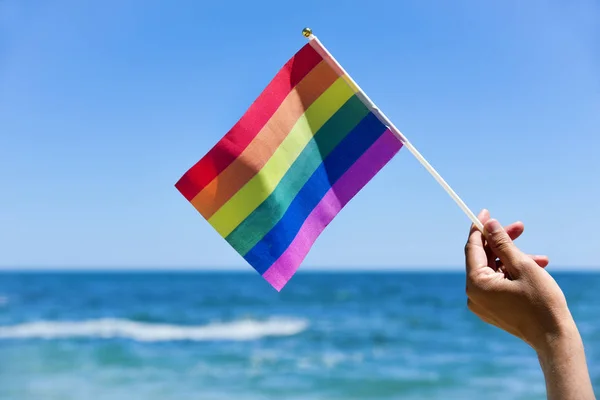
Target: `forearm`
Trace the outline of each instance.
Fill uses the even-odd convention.
[[[547,391],[548,400],[591,400],[595,398],[587,367],[583,343],[576,327],[574,323],[569,323],[565,330],[559,336],[552,339],[538,351],[538,355],[545,378]]]

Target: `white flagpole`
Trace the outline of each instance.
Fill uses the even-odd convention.
[[[405,136],[374,103],[344,69],[341,65],[322,44],[316,36],[312,34],[311,28],[305,28],[302,33],[309,41],[312,47],[323,56],[324,59],[331,63],[333,68],[338,70],[344,78],[369,109],[373,112],[382,123],[388,126],[391,132],[395,134],[402,143],[415,157],[435,179],[457,204],[481,232],[484,230],[483,225],[476,216],[440,175],[408,140]]]

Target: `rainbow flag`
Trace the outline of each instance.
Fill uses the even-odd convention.
[[[180,192],[231,246],[278,291],[290,280],[323,230],[346,205],[388,162],[401,149],[402,143],[374,113],[357,89],[318,42],[311,41],[299,50],[281,69],[240,119],[210,151],[186,172],[175,185]]]

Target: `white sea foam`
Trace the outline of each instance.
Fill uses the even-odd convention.
[[[213,323],[205,325],[193,326],[145,323],[122,319],[97,319],[93,320],[61,322],[55,321],[39,321],[9,326],[0,326],[0,339],[29,339],[33,338],[44,339],[75,338],[125,338],[143,342],[228,340],[239,341],[259,339],[265,337],[280,336],[293,336],[305,330],[308,326],[308,322],[301,319],[293,319],[274,318],[263,321],[251,320],[242,320],[225,323]]]

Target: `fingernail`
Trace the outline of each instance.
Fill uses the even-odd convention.
[[[494,219],[492,219],[488,221],[485,226],[485,230],[490,233],[494,233],[502,230],[503,229],[501,224],[496,220]]]

